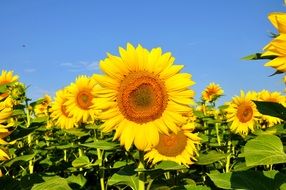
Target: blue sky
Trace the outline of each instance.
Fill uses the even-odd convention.
[[[267,77],[275,71],[262,65],[266,61],[242,61],[242,57],[260,51],[270,41],[269,32],[277,32],[268,20],[267,15],[271,12],[281,11],[286,12],[286,8],[283,4],[283,0],[243,0],[239,1],[221,0],[212,1],[178,0],[134,1],[128,0],[87,0],[83,1],[69,0],[47,0],[43,1],[33,0],[25,1],[0,1],[0,69],[13,70],[20,76],[21,81],[30,86],[28,90],[28,96],[35,100],[46,93],[53,95],[59,89],[73,82],[77,76],[83,74],[90,75],[99,71],[98,62],[106,57],[106,51],[118,55],[118,46],[126,47],[127,41],[135,45],[139,44],[149,49],[160,46],[164,52],[170,51],[176,59],[175,63],[185,65],[184,71],[191,73],[196,84],[192,87],[196,93],[196,99],[198,99],[202,90],[211,82],[215,82],[221,85],[225,92],[221,102],[230,100],[232,96],[238,95],[240,90],[260,90],[265,89],[273,91],[284,91],[284,85],[282,81],[282,75]]]

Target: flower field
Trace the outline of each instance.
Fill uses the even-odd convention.
[[[222,189],[240,189],[267,190],[286,189],[286,124],[286,98],[285,93],[286,73],[286,14],[279,12],[269,13],[269,20],[278,31],[260,53],[256,53],[243,59],[250,60],[265,59],[265,67],[271,67],[281,78],[281,92],[268,90],[241,92],[222,105],[216,105],[219,98],[224,95],[224,90],[219,84],[212,82],[201,92],[194,92],[192,87],[195,83],[191,74],[182,72],[184,65],[178,65],[170,52],[165,52],[160,48],[147,49],[140,45],[135,46],[129,43],[124,47],[119,47],[117,55],[110,54],[98,64],[103,74],[83,75],[79,76],[67,86],[57,91],[54,97],[47,95],[35,101],[30,100],[26,93],[28,89],[17,74],[8,70],[2,70],[0,78],[0,189],[64,190],[81,189],[104,189],[162,190],[168,189],[177,190],[186,189],[199,190]],[[200,100],[194,100],[195,93],[201,94]]]

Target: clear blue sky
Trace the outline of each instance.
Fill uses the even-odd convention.
[[[90,75],[98,71],[98,61],[106,57],[106,51],[118,55],[118,46],[125,46],[128,41],[135,45],[139,43],[148,49],[160,46],[165,52],[170,50],[176,59],[175,63],[185,65],[184,71],[191,73],[196,84],[194,88],[197,100],[205,86],[211,82],[219,83],[225,91],[225,96],[221,101],[229,101],[233,95],[238,95],[240,90],[254,90],[258,91],[263,89],[284,91],[284,85],[282,81],[282,75],[267,77],[275,71],[262,65],[266,61],[243,61],[241,58],[252,53],[258,52],[270,41],[269,32],[277,32],[266,17],[270,12],[279,11],[286,12],[286,8],[283,4],[283,0],[242,0],[238,1],[222,0],[197,1],[193,0],[146,0],[142,1],[130,0],[86,0],[82,1],[60,0],[47,0],[7,1],[1,0],[0,5],[0,69],[13,70],[26,85],[31,85],[28,90],[28,96],[34,99],[41,97],[45,92],[53,96],[55,91],[73,82],[76,76],[82,74]]]

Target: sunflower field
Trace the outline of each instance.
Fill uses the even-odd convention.
[[[54,98],[47,95],[35,101],[26,96],[27,87],[13,71],[2,70],[0,79],[0,189],[5,190],[37,190],[112,189],[116,190],[127,189],[139,190],[164,189],[180,190],[241,189],[264,190],[286,190],[286,101],[285,90],[280,92],[267,90],[242,92],[222,105],[217,105],[217,100],[225,93],[220,85],[214,82],[206,86],[199,101],[194,101],[194,96],[192,75],[181,71],[184,66],[175,64],[171,52],[164,52],[160,47],[149,50],[139,45],[135,46],[128,43],[125,48],[119,47],[118,55],[107,54],[106,58],[100,61],[99,65],[103,74],[85,75],[78,76],[71,84],[57,91]],[[243,59],[250,60],[265,59],[265,66],[275,69],[275,74],[283,75],[286,84],[286,13],[274,12],[269,14],[269,20],[278,31],[260,53],[247,56]]]

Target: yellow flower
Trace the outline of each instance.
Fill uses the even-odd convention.
[[[95,97],[97,90],[97,84],[95,80],[86,76],[78,76],[74,84],[73,82],[67,89],[69,93],[67,93],[67,100],[65,103],[67,112],[68,112],[71,117],[72,115],[76,122],[81,122],[85,123],[92,122],[96,119],[98,114],[98,110],[94,108],[94,103],[93,101]]]
[[[249,130],[253,132],[255,128],[255,124],[259,115],[259,112],[257,111],[255,103],[251,100],[257,100],[257,93],[253,92],[248,92],[246,95],[242,90],[240,96],[235,96],[229,104],[229,106],[226,110],[227,114],[226,117],[228,122],[232,122],[230,128],[232,132],[239,134],[244,137],[245,136],[249,133]]]
[[[4,85],[10,83],[15,82],[17,81],[19,77],[17,75],[13,75],[13,71],[10,71],[2,70],[2,72],[0,76],[0,85]],[[0,100],[4,99],[5,98],[9,95],[7,91],[7,94],[6,92],[2,94],[0,94]]]
[[[268,18],[274,26],[278,31],[280,33],[286,33],[286,13],[278,12],[274,12],[269,14]]]
[[[39,117],[47,116],[49,115],[48,111],[49,113],[48,109],[51,104],[52,100],[52,99],[49,95],[45,95],[43,98],[43,99],[38,105],[37,103],[34,109],[35,113],[35,115]]]
[[[285,96],[284,96],[279,92],[270,92],[266,90],[262,90],[264,91],[259,92],[258,96],[258,100],[261,101],[274,102],[282,104],[284,107],[286,104],[286,100]],[[279,118],[266,115],[262,115],[261,118],[262,122],[262,127],[270,127],[274,125],[282,122],[284,120],[279,119]]]
[[[210,83],[204,90],[202,93],[202,100],[207,102],[211,102],[215,101],[218,97],[222,96],[224,92],[221,87],[217,84],[213,83]]]
[[[51,110],[52,113],[51,114],[52,119],[55,120],[55,124],[61,128],[64,129],[70,129],[78,126],[75,120],[72,116],[67,110],[65,103],[66,103],[67,99],[66,97],[68,92],[66,91],[68,90],[64,89],[56,92],[55,100],[52,105]]]
[[[272,67],[277,70],[281,72],[286,72],[286,34],[280,34],[279,36],[272,40],[269,44],[264,47],[265,52],[261,55],[264,56],[275,56],[275,58],[265,64],[264,66],[267,66]]]
[[[182,126],[180,132],[179,130],[176,134],[174,133],[170,133],[169,135],[160,133],[159,138],[159,142],[156,146],[152,148],[145,154],[144,158],[154,164],[161,161],[172,161],[176,162],[180,164],[189,165],[193,163],[193,161],[196,161],[196,156],[198,156],[197,145],[200,144],[200,140],[201,140],[197,135],[197,134],[192,133],[193,129],[194,129],[194,125],[190,123],[187,124]]]
[[[155,48],[150,51],[139,45],[136,49],[131,44],[127,44],[127,49],[119,48],[120,57],[109,54],[107,58],[100,62],[100,67],[106,75],[93,75],[102,87],[99,93],[96,105],[102,112],[100,118],[105,121],[101,128],[104,132],[116,131],[114,139],[120,139],[120,143],[128,150],[134,142],[135,146],[141,151],[151,146],[155,146],[159,141],[159,131],[166,133],[170,130],[177,133],[178,129],[177,125],[186,122],[181,113],[190,111],[189,104],[193,103],[194,92],[188,88],[195,83],[191,80],[191,75],[186,73],[179,73],[184,65],[173,65],[174,59],[169,52],[162,54],[161,48]]]

